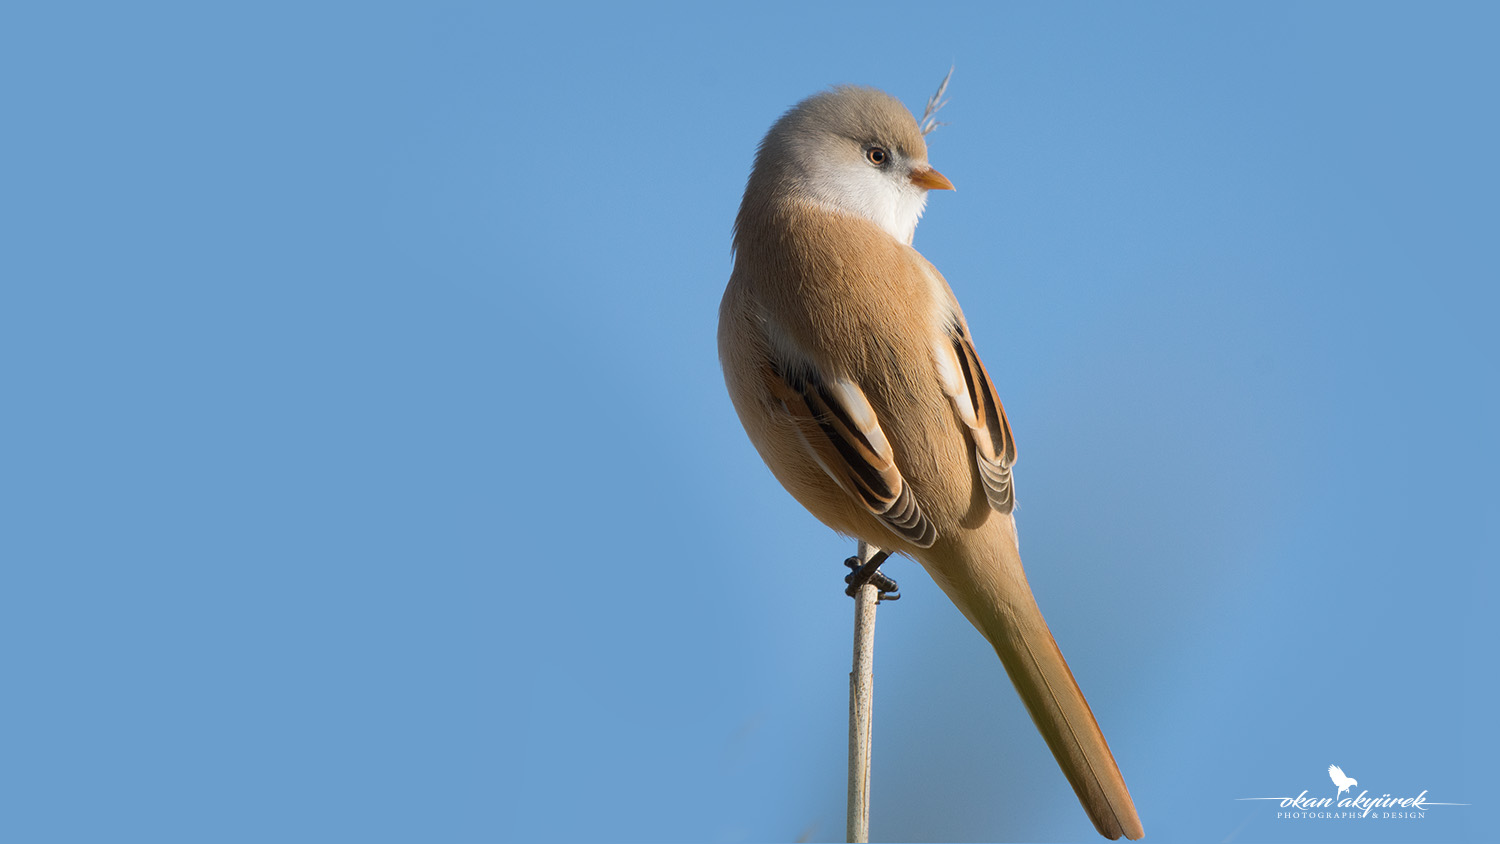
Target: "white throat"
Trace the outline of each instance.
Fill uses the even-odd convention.
[[[825,206],[872,221],[901,243],[910,245],[927,200],[926,190],[895,174],[876,170],[861,164],[850,167],[834,167],[819,168],[809,175],[806,186],[814,199]]]

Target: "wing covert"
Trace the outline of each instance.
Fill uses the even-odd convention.
[[[895,463],[893,450],[880,426],[873,407],[857,384],[843,377],[824,378],[810,367],[773,366],[767,376],[771,391],[797,423],[798,434],[821,467],[843,489],[900,536],[920,548],[930,547],[936,541],[936,531],[918,504]]]
[[[1015,502],[1012,468],[1016,459],[1015,441],[1001,403],[985,368],[961,324],[956,324],[935,343],[933,352],[944,389],[969,432],[974,447],[975,459],[988,501],[994,510],[1008,514],[1013,511]]]

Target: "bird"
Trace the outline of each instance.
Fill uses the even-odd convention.
[[[957,300],[945,279],[911,244],[930,191],[954,189],[953,183],[929,163],[925,134],[935,125],[933,99],[921,125],[899,100],[876,88],[845,85],[814,94],[780,115],[759,144],[732,232],[733,266],[720,306],[718,349],[728,392],[748,437],[772,473],[795,499],[831,529],[882,550],[913,557],[994,648],[1052,754],[1099,833],[1109,839],[1143,837],[1143,827],[1115,759],[1036,602],[1021,564],[1014,518],[1016,444],[1009,421]]]
[[[1346,776],[1340,767],[1336,765],[1330,765],[1328,769],[1329,776],[1338,789],[1336,797],[1348,791],[1351,786],[1358,786],[1357,780]]]

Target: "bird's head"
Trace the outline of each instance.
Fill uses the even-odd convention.
[[[872,221],[901,242],[910,244],[930,189],[952,190],[954,184],[928,164],[926,141],[914,117],[898,100],[883,92],[869,87],[841,86],[801,101],[776,122],[762,142],[745,196],[749,206],[754,191],[773,189]]]

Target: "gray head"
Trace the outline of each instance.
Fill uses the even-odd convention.
[[[930,189],[952,189],[952,183],[928,165],[925,139],[915,119],[900,101],[879,90],[867,87],[841,86],[806,99],[787,112],[772,126],[759,148],[745,199],[745,206],[768,195],[783,195],[807,200],[870,220],[904,243],[910,243]]]

